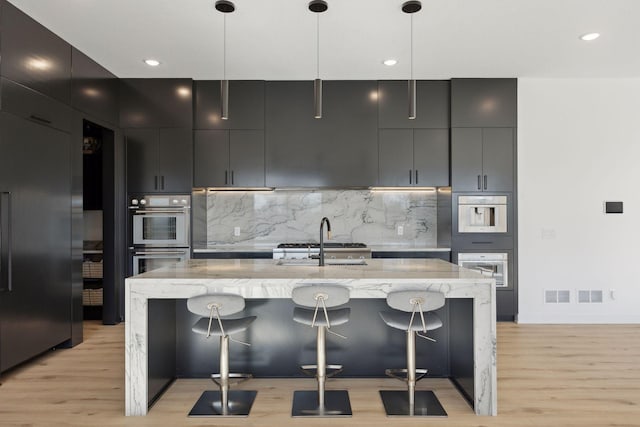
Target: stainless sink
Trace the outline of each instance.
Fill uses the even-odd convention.
[[[319,261],[316,259],[280,259],[275,265],[288,266],[319,266]],[[325,266],[338,266],[361,265],[367,265],[366,259],[325,259]]]

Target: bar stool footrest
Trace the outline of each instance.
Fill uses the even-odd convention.
[[[220,391],[204,391],[201,396],[189,413],[188,417],[247,417],[249,414],[257,394],[255,390],[250,391],[244,390],[228,390],[228,404],[226,409],[222,407]]]
[[[292,417],[351,417],[352,413],[349,396],[347,390],[326,390],[324,395],[325,399],[324,407],[319,407],[319,395],[317,390],[311,391],[294,391],[292,413]]]
[[[390,377],[403,381],[407,382],[407,376],[408,370],[405,368],[399,368],[397,369],[386,369],[385,374]],[[416,382],[424,377],[428,371],[425,369],[416,369]],[[398,375],[402,373],[404,375]]]
[[[343,365],[330,364],[325,366],[327,371],[326,376],[327,378],[335,376],[343,371]],[[310,364],[308,365],[301,365],[300,368],[303,373],[311,377],[315,377],[317,373],[317,364]]]
[[[233,386],[241,383],[254,377],[252,374],[244,373],[229,373],[228,378],[229,380],[233,380],[228,382],[228,386]],[[211,378],[218,386],[222,386],[220,379],[221,379],[221,374],[211,374]]]
[[[433,392],[429,390],[419,390],[414,392],[414,405],[411,409],[409,402],[409,392],[405,390],[404,391],[396,390],[381,390],[380,394],[388,417],[401,416],[447,417],[448,415]]]

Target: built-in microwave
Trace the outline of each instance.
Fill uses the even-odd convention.
[[[460,195],[458,198],[458,233],[507,233],[507,196],[478,196]]]
[[[508,274],[508,253],[458,253],[458,265],[478,272],[485,276],[496,279],[496,288],[505,288],[509,287]]]

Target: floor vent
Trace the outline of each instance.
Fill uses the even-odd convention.
[[[545,290],[545,303],[570,303],[570,294],[571,294],[569,290]]]
[[[603,303],[603,290],[578,290],[578,303]]]

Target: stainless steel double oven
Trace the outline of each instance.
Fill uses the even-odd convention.
[[[131,196],[129,200],[130,224],[130,243],[131,263],[130,274],[135,275],[171,264],[189,259],[190,255],[190,217],[191,199],[190,195],[143,195],[141,196]]]

